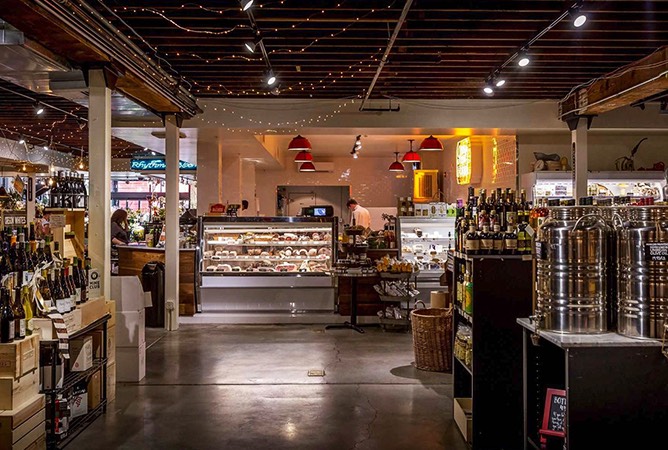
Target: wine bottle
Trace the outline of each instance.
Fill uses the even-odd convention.
[[[518,239],[517,235],[514,230],[514,226],[508,225],[506,233],[504,237],[504,241],[505,253],[509,255],[513,255],[517,253]]]
[[[59,182],[59,178],[58,178],[55,173],[52,177],[52,186],[50,189],[50,208],[61,208],[60,197],[60,189],[61,187]]]
[[[480,249],[480,238],[478,235],[474,224],[469,225],[469,230],[466,234],[466,239],[465,244],[466,254],[471,255],[475,255],[479,253]]]
[[[13,312],[10,302],[10,295],[9,291],[5,286],[0,289],[0,343],[6,343],[13,342],[15,334],[15,324]]]
[[[81,208],[88,209],[88,195],[87,190],[85,185],[85,181],[83,175],[81,175],[81,179],[82,197],[82,204]]]
[[[44,257],[46,262],[49,263],[53,262],[53,258],[51,250],[51,244],[50,237],[46,235],[45,239],[44,248]]]
[[[79,299],[79,303],[83,303],[86,301],[85,296],[85,287],[82,283],[81,271],[80,267],[82,262],[76,257],[74,256],[72,266],[72,276],[76,291],[77,291],[77,298]]]
[[[78,289],[74,280],[73,264],[68,264],[66,269],[67,281],[69,289],[73,293],[75,301],[75,305],[81,305],[81,291],[79,287]]]
[[[44,269],[42,271],[42,279],[40,280],[39,289],[40,295],[42,299],[44,307],[48,310],[55,306],[53,300],[50,287],[48,270]]]
[[[26,336],[26,316],[22,301],[22,288],[18,286],[14,290],[15,298],[14,296],[13,312],[15,325],[14,326],[14,333],[15,331],[14,340],[23,340]]]
[[[63,290],[65,298],[67,299],[67,304],[68,310],[67,312],[71,311],[75,309],[76,303],[75,294],[70,288],[67,278],[67,267],[65,263],[60,270],[60,277],[59,281],[61,285],[61,289]]]
[[[31,293],[31,290],[29,286],[24,286],[22,289],[22,304],[25,316],[26,330],[26,336],[31,335],[32,333],[32,320],[36,312],[36,310]]]
[[[68,312],[70,308],[69,305],[69,298],[66,296],[58,279],[58,273],[59,269],[54,269],[51,273],[51,281],[50,285],[51,291],[55,304],[57,311],[62,314]]]

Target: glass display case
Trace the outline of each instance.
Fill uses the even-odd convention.
[[[605,172],[588,172],[588,196],[600,198],[625,197],[637,198],[644,197],[653,197],[655,201],[664,201],[663,194],[663,188],[666,184],[663,171],[639,171],[631,172],[615,171]],[[553,172],[541,171],[522,175],[522,186],[529,194],[531,200],[542,198],[573,198],[573,188],[572,175],[570,171],[559,171]]]
[[[439,278],[443,274],[448,252],[455,248],[455,217],[430,218],[420,217],[402,216],[397,218],[398,222],[399,256],[416,264],[419,270],[417,281],[417,288],[420,292],[418,299],[429,301],[431,290],[445,290],[440,284]]]
[[[198,281],[200,310],[205,312],[215,310],[261,310],[290,311],[334,309],[334,299],[331,272],[332,263],[335,259],[335,246],[337,218],[301,217],[230,217],[207,216],[199,218],[198,228],[199,254]],[[323,289],[332,290],[323,297],[323,292],[292,291],[288,293],[281,290],[297,288],[312,290]]]

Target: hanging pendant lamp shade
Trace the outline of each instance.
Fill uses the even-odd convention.
[[[443,147],[442,143],[435,137],[432,135],[424,139],[420,145],[419,150],[422,151],[442,151]]]
[[[307,151],[303,150],[296,155],[294,162],[299,163],[311,162],[313,161],[313,157],[311,153]]]
[[[410,144],[410,148],[408,152],[404,154],[403,159],[402,157],[402,162],[408,162],[413,163],[422,161],[418,153],[414,151],[412,147],[414,139],[409,139]]]
[[[288,147],[288,150],[293,151],[312,150],[311,144],[308,139],[299,135],[293,138]]]
[[[403,172],[405,169],[402,163],[398,161],[398,158],[399,152],[395,152],[395,161],[390,165],[388,170],[391,172]]]
[[[301,172],[315,172],[315,167],[313,163],[309,161],[302,163],[298,170]]]

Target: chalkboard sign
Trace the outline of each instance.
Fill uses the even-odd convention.
[[[645,243],[645,261],[649,262],[654,261],[663,262],[668,261],[668,243]]]
[[[542,425],[540,432],[541,435],[545,435],[565,437],[566,402],[566,393],[564,390],[552,389],[547,389]]]

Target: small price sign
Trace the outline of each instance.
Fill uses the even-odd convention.
[[[650,262],[663,262],[668,261],[668,243],[645,243],[645,261]]]
[[[49,223],[51,228],[64,228],[66,224],[66,218],[64,214],[51,214],[49,218]]]
[[[547,388],[543,418],[540,434],[544,436],[546,435],[550,436],[565,437],[565,427],[567,399],[565,390]]]

